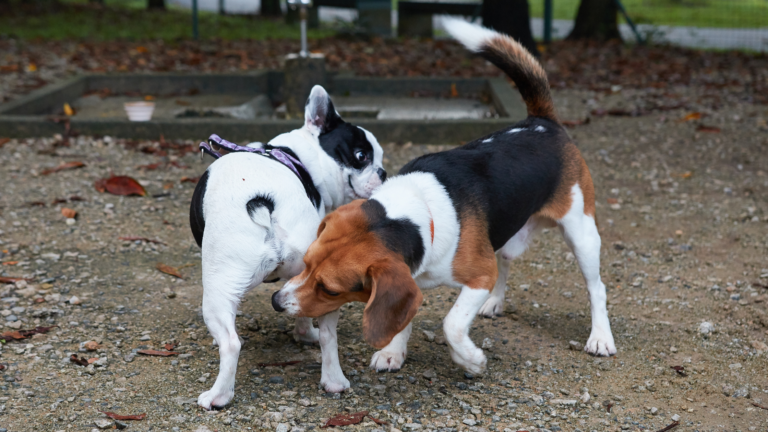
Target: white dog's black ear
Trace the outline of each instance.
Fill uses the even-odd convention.
[[[305,105],[305,125],[313,135],[318,136],[323,133],[326,133],[336,128],[340,124],[344,122],[335,109],[330,97],[326,91],[322,86],[316,85],[312,89]]]

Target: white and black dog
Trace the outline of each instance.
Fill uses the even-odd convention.
[[[215,161],[201,177],[194,192],[190,209],[190,223],[195,240],[202,249],[203,316],[210,333],[219,345],[220,361],[219,374],[212,388],[199,396],[198,404],[207,409],[228,404],[233,399],[236,369],[241,345],[235,326],[235,318],[241,296],[264,281],[272,282],[293,277],[304,269],[303,256],[316,236],[318,226],[327,212],[354,199],[368,197],[387,177],[382,165],[383,150],[372,133],[342,120],[325,90],[315,85],[305,106],[305,126],[276,137],[266,145],[255,143],[248,146],[264,148],[263,154],[242,152],[228,154]],[[311,318],[297,318],[294,332],[295,340],[313,343],[319,340],[318,330],[312,327]],[[298,163],[281,163],[286,157]],[[278,153],[283,156],[277,159],[272,153]]]

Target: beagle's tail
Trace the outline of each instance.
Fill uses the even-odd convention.
[[[447,32],[466,47],[492,63],[503,71],[513,80],[521,94],[527,106],[527,111],[529,116],[546,118],[558,122],[550,92],[546,73],[536,58],[532,55],[521,45],[512,38],[481,26],[470,23],[462,19],[450,17],[445,17],[442,21]]]

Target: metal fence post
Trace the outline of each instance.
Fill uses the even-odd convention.
[[[218,0],[218,11],[219,15],[224,15],[225,13],[225,9],[224,0]]]
[[[193,38],[196,40],[200,39],[199,38],[198,25],[198,4],[197,0],[192,0],[192,28]]]
[[[544,33],[543,35],[544,43],[547,44],[551,43],[552,37],[553,4],[553,0],[544,0]]]

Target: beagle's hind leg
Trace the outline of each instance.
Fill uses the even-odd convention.
[[[608,356],[613,355],[617,352],[607,312],[606,289],[600,277],[600,256],[601,240],[597,227],[594,216],[584,212],[590,210],[585,201],[585,196],[579,184],[575,184],[572,189],[572,204],[570,209],[558,222],[566,242],[573,251],[588,288],[591,310],[592,327],[590,336],[585,346],[585,351],[591,354],[601,356]]]

